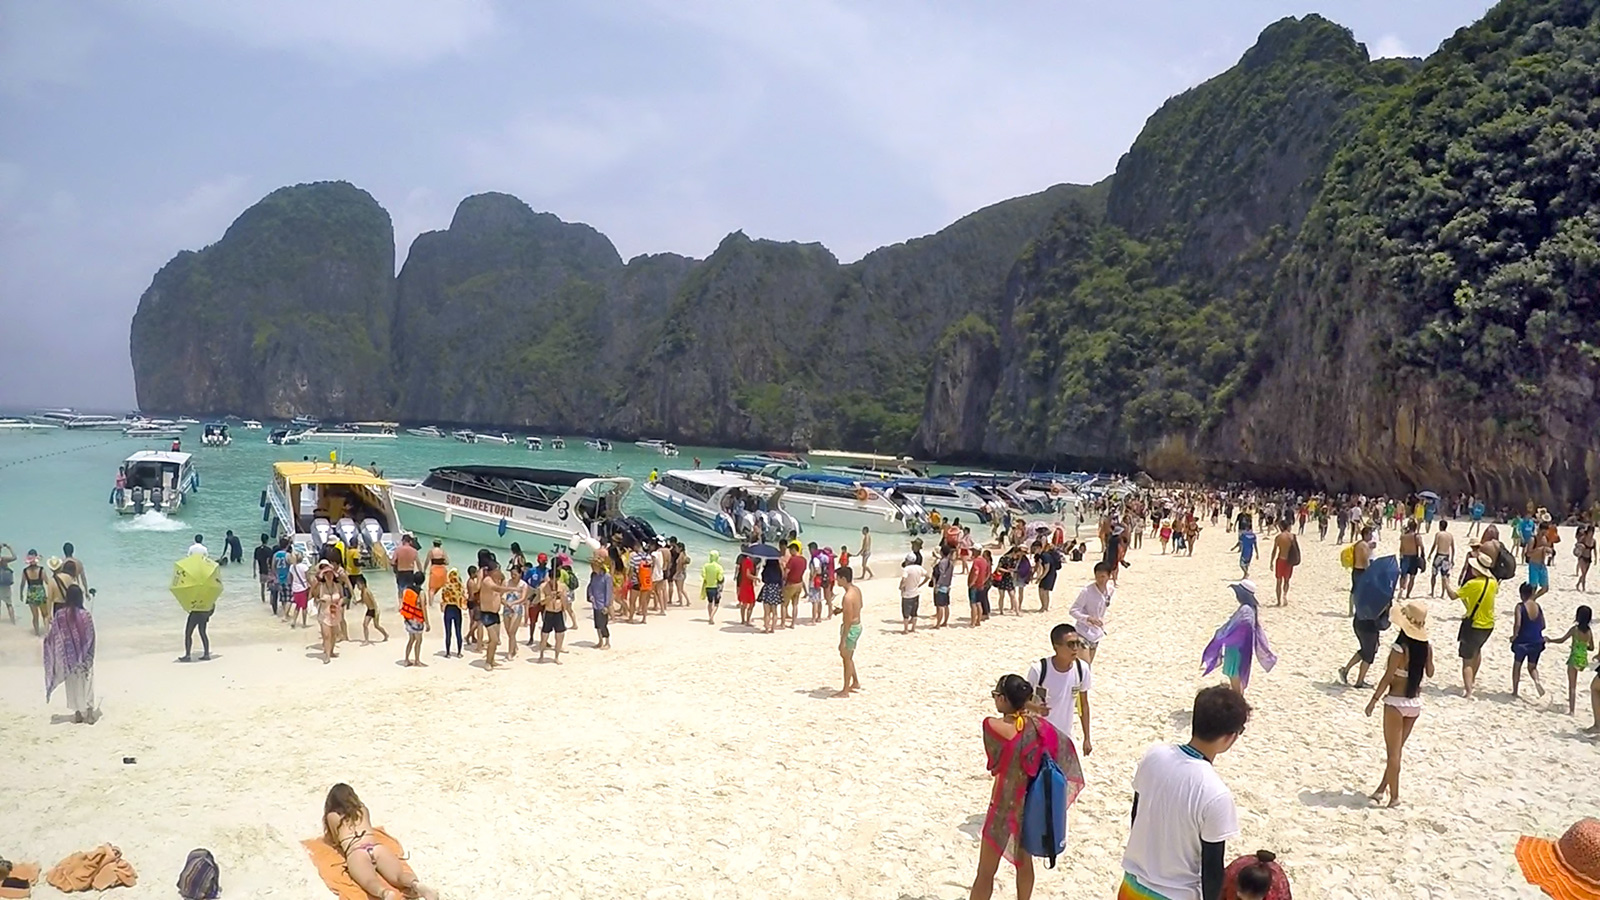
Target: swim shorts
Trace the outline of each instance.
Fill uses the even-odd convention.
[[[1548,565],[1544,563],[1533,563],[1528,563],[1527,582],[1536,589],[1549,589],[1549,582]]]
[[[950,593],[948,588],[935,589],[933,596],[933,603],[936,608],[947,607],[950,603]]]
[[[479,612],[481,626],[488,627],[498,626],[501,621],[501,617],[499,613],[495,612]]]
[[[1451,572],[1453,568],[1453,561],[1451,557],[1444,555],[1436,555],[1433,560],[1432,564],[1434,573],[1439,575],[1448,576]]]
[[[1275,573],[1276,577],[1286,579],[1292,576],[1294,568],[1287,559],[1280,558],[1275,561]]]
[[[905,620],[911,620],[917,618],[920,601],[920,597],[914,596],[909,598],[903,597],[901,601],[902,618]]]
[[[716,606],[720,605],[721,587],[707,587],[705,590],[706,601],[708,605]]]
[[[1414,575],[1420,573],[1422,566],[1420,555],[1402,555],[1399,559],[1399,571],[1402,576]]]
[[[1533,645],[1519,644],[1513,644],[1512,649],[1514,661],[1519,662],[1526,660],[1529,666],[1536,668],[1546,644],[1541,642]]]
[[[565,622],[565,615],[560,612],[553,612],[547,611],[542,614],[542,625],[541,629],[542,633],[564,633],[567,629]]]
[[[858,644],[862,631],[862,625],[858,622],[849,627],[845,635],[845,646],[848,651],[854,652]]]
[[[784,584],[782,588],[781,595],[782,602],[787,603],[798,603],[803,592],[803,586],[799,584]]]
[[[404,619],[404,623],[405,629],[408,634],[419,634],[423,633],[425,629],[425,622],[421,620]],[[369,616],[371,615],[369,610]]]
[[[1483,629],[1472,627],[1463,629],[1459,641],[1460,645],[1459,654],[1460,659],[1469,659],[1478,656],[1492,633],[1492,629]]]
[[[1359,653],[1361,660],[1369,665],[1375,663],[1380,633],[1377,622],[1372,620],[1353,618],[1353,628],[1359,644]]]

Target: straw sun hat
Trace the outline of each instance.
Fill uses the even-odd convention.
[[[1515,855],[1528,882],[1538,886],[1556,900],[1600,900],[1600,819],[1584,818],[1572,825],[1560,839],[1554,841],[1526,836],[1520,837],[1515,848]]]
[[[1428,611],[1428,606],[1423,600],[1412,600],[1405,603],[1400,609],[1400,614],[1396,620],[1399,630],[1404,634],[1418,641],[1429,642],[1429,634],[1427,621]]]

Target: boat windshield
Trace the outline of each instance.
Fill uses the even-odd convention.
[[[126,487],[131,489],[136,487],[148,490],[159,487],[165,490],[173,490],[177,488],[178,468],[176,464],[146,461],[128,464],[126,468]]]

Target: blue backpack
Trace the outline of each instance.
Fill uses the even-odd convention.
[[[1057,857],[1065,848],[1066,839],[1067,781],[1053,757],[1041,751],[1039,769],[1031,780],[1025,794],[1019,840],[1020,848],[1031,856],[1047,859],[1047,868],[1055,868]],[[1039,680],[1042,685],[1048,663],[1047,659],[1041,659]],[[1075,698],[1068,697],[1065,702],[1073,702]]]

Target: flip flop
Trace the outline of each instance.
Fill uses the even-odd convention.
[[[1349,686],[1348,676],[1349,672],[1349,667],[1342,667],[1338,670],[1341,682],[1347,686]]]

